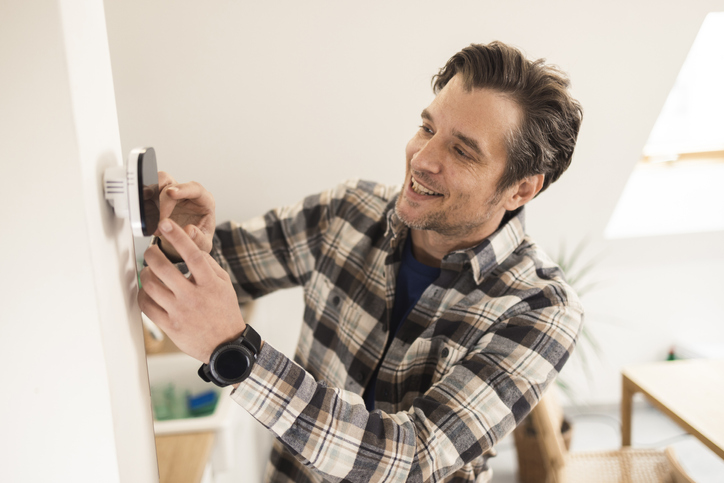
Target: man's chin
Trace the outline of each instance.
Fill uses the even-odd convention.
[[[399,199],[395,207],[395,212],[400,221],[405,224],[408,228],[420,230],[426,230],[431,229],[429,221],[424,217],[418,217],[412,216],[408,213],[401,207],[401,203]]]
[[[409,220],[407,214],[400,208],[401,200],[399,197],[395,205],[395,213],[398,218],[406,225],[409,227]]]

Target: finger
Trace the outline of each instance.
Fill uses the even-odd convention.
[[[168,173],[164,171],[159,171],[158,173],[159,181],[159,185],[161,189],[162,189],[168,185],[177,184],[177,183],[173,177]]]
[[[138,303],[141,310],[144,314],[163,330],[167,332],[170,328],[170,319],[168,313],[162,308],[148,295],[144,289],[140,289],[137,298]]]
[[[190,200],[202,207],[206,208],[211,211],[213,211],[215,204],[213,197],[210,192],[203,187],[200,183],[194,181],[186,183],[174,184],[169,186],[169,195],[178,200],[183,199]]]
[[[205,236],[203,231],[198,227],[194,225],[186,225],[183,229],[189,236],[200,250],[207,253],[211,252],[212,245],[211,241]]]
[[[172,195],[174,191],[172,187],[176,185],[167,185],[162,188],[159,195],[160,213],[160,219],[168,218],[173,211],[177,203],[177,198],[173,197]]]
[[[204,241],[207,246],[201,250],[208,252],[211,251],[212,239],[216,229],[215,222],[215,217],[213,213],[210,214],[205,216],[198,222],[197,227],[203,236]]]
[[[205,253],[205,257],[207,258],[207,261],[214,272],[217,276],[223,279],[229,279],[229,275],[218,263],[209,253]]]
[[[188,224],[190,225],[187,225],[182,228],[185,233],[193,240],[197,243],[197,237],[200,233],[200,230],[192,224]]]
[[[161,219],[170,217],[176,205],[181,201],[189,201],[201,208],[201,213],[206,212],[213,215],[215,208],[215,202],[213,196],[200,184],[196,182],[189,182],[180,184],[176,183],[165,185],[160,194],[160,203],[161,207],[160,212]],[[202,228],[204,232],[214,228],[213,223],[213,217],[211,217],[210,228],[202,219]]]
[[[205,253],[200,250],[184,230],[176,223],[172,220],[168,219],[164,219],[159,224],[159,228],[163,234],[164,238],[172,245],[182,258],[193,275],[197,284],[203,285],[212,281],[216,278],[215,274],[205,257]],[[161,280],[165,282],[161,274],[157,274]],[[184,281],[188,282],[185,278]]]
[[[150,298],[160,306],[167,310],[169,308],[174,306],[176,298],[172,291],[167,286],[163,284],[150,267],[146,267],[141,271],[140,278],[142,288]]]
[[[153,272],[159,281],[163,283],[175,296],[178,296],[188,287],[189,283],[182,273],[175,267],[163,253],[158,246],[153,245],[148,248],[144,254],[144,258],[148,266]]]
[[[144,200],[146,201],[150,200],[154,200],[159,192],[159,185],[155,184],[153,185],[147,185],[143,187],[143,192]]]

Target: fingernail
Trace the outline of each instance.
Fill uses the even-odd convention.
[[[192,240],[196,238],[197,234],[197,230],[195,229],[194,228],[191,232],[190,237]]]
[[[171,187],[167,188],[167,191],[171,191],[176,192],[178,191],[178,188],[174,187]]]
[[[160,229],[164,232],[169,232],[172,230],[172,226],[169,220],[166,219],[166,220],[161,221],[159,225]]]

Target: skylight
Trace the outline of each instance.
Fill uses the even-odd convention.
[[[724,230],[724,191],[721,187],[724,176],[724,12],[707,15],[657,120],[642,153],[642,158],[637,164],[621,196],[605,233],[606,238],[617,238]]]

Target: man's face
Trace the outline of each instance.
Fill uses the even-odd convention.
[[[505,192],[499,193],[496,187],[504,171],[507,159],[505,137],[517,126],[521,116],[519,106],[506,96],[488,89],[465,90],[459,76],[455,76],[439,93],[430,105],[422,113],[422,125],[407,145],[405,182],[396,206],[397,215],[411,228],[432,231],[448,237],[472,238],[481,233],[483,238],[495,230],[505,210]]]

